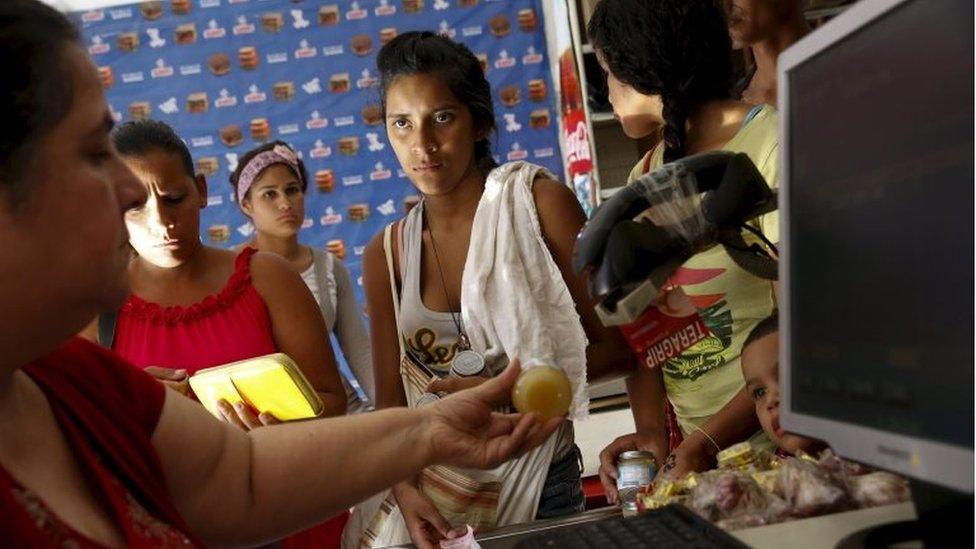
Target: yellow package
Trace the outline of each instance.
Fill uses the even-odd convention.
[[[243,401],[259,412],[266,412],[283,421],[313,418],[319,416],[324,411],[324,403],[290,357],[282,353],[275,353],[202,370],[188,379],[194,393],[207,410],[216,417],[221,418],[216,404],[223,398],[232,404]]]

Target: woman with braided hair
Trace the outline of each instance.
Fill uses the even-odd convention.
[[[717,149],[748,154],[771,187],[777,186],[777,128],[775,110],[769,106],[754,106],[731,98],[733,78],[730,37],[721,0],[602,0],[595,10],[588,27],[589,38],[607,75],[610,100],[627,136],[640,138],[662,129],[663,141],[646,154],[630,175],[630,181],[669,162],[694,154]],[[638,368],[627,384],[638,432],[617,438],[601,454],[601,478],[609,498],[615,498],[616,457],[625,450],[643,449],[665,460],[660,474],[677,478],[686,473],[712,468],[718,450],[751,437],[755,444],[769,446],[752,412],[739,365],[740,350],[749,331],[775,308],[774,285],[739,268],[720,245],[693,256],[661,287],[660,314],[673,317],[699,317],[707,332],[687,342],[677,355],[652,368]],[[756,226],[774,241],[778,240],[778,218],[775,211],[761,218]]]

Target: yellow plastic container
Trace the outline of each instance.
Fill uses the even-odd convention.
[[[199,371],[188,380],[194,393],[207,410],[216,417],[221,418],[216,404],[221,398],[232,404],[243,401],[259,412],[269,412],[281,421],[313,418],[324,412],[324,404],[292,359],[283,353],[275,353]]]

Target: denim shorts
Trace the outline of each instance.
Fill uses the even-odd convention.
[[[542,491],[536,516],[536,520],[560,517],[583,512],[585,502],[581,482],[582,458],[580,449],[574,444],[571,450],[561,457],[551,463]]]

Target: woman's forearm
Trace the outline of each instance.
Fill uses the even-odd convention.
[[[392,409],[377,413],[287,424],[253,430],[250,434],[229,433],[227,444],[235,447],[225,452],[205,485],[196,487],[195,509],[185,514],[198,534],[211,545],[238,545],[273,540],[321,521],[323,517],[336,514],[389,486],[409,478],[416,471],[430,464],[432,458],[424,427],[425,417],[421,410]]]

